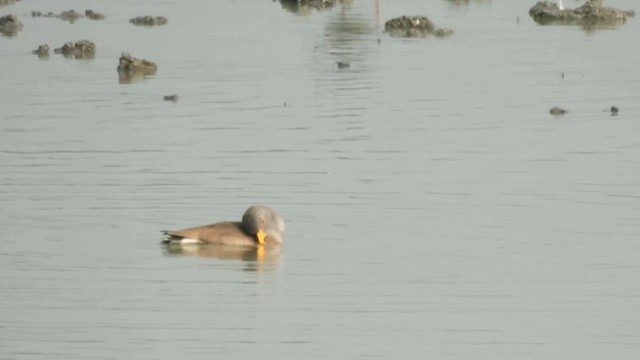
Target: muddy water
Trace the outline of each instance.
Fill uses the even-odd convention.
[[[230,2],[124,1],[101,3],[23,1],[0,7],[0,14],[17,13],[25,27],[15,37],[0,36],[0,228],[3,242],[0,251],[0,356],[7,359],[188,359],[277,357],[290,359],[307,358],[575,359],[634,358],[640,356],[639,278],[640,116],[640,47],[634,46],[640,26],[637,18],[620,27],[596,30],[535,24],[526,14],[532,3],[505,1],[361,1],[329,11],[294,13],[271,1]],[[247,205],[256,203],[271,204],[287,221],[286,245],[283,250],[260,253],[244,249],[161,249],[159,230],[239,218]],[[382,34],[384,20],[404,14],[426,14],[439,26],[456,30],[448,39],[392,39]],[[98,50],[94,59],[39,58],[29,52],[45,42],[52,48],[83,39],[95,41]],[[121,84],[115,69],[122,51],[157,62],[159,71],[152,77]],[[82,12],[89,8],[107,15],[104,21],[79,20],[72,24],[58,19],[29,17],[32,10],[58,12],[72,8]],[[132,26],[127,19],[146,14],[168,16],[168,25],[150,28]],[[570,110],[564,117],[552,117],[547,111],[556,105]],[[609,1],[609,5],[625,9],[637,6],[632,0]],[[178,103],[164,102],[163,95],[179,94]],[[605,110],[614,105],[621,110],[615,117]],[[351,63],[348,69],[337,69],[336,61]]]

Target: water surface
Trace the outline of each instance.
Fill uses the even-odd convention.
[[[25,27],[15,37],[0,37],[0,119],[0,229],[4,235],[0,255],[0,354],[6,359],[208,359],[212,356],[241,359],[265,356],[289,359],[307,358],[568,359],[637,358],[640,354],[639,247],[640,189],[640,91],[638,18],[623,26],[592,31],[576,27],[536,25],[526,13],[533,3],[506,1],[359,1],[329,10],[294,13],[271,1],[230,2],[114,1],[107,3],[33,0],[0,7],[0,14],[17,13]],[[201,249],[171,252],[159,246],[159,231],[239,218],[247,205],[265,203],[277,209],[287,221],[286,245],[281,253]],[[382,34],[385,20],[405,14],[423,14],[456,34],[446,39],[395,39]],[[122,51],[157,62],[157,75],[127,84],[120,83],[115,68]],[[97,43],[96,58],[79,61],[52,54],[44,61],[29,52],[47,42],[52,49],[85,38]],[[30,18],[31,10],[58,12],[72,8],[82,12],[89,7],[108,16],[102,21]],[[140,15],[167,15],[168,25],[149,28],[132,26],[127,19]],[[609,5],[625,9],[637,6],[632,0],[609,1]],[[554,105],[570,110],[563,118],[547,114]],[[179,94],[178,103],[163,102],[163,95]],[[621,109],[616,117],[605,110],[614,104]],[[349,69],[337,69],[336,61],[350,61]]]

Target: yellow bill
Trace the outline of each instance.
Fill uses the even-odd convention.
[[[264,245],[266,236],[266,234],[261,228],[256,234],[257,237],[260,245]]]

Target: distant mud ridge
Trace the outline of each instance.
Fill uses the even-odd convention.
[[[88,40],[83,40],[75,43],[71,42],[67,42],[61,48],[54,49],[54,53],[61,54],[66,57],[73,57],[76,59],[89,59],[94,57],[96,52],[96,45],[92,42]]]
[[[454,30],[437,28],[426,16],[403,16],[389,20],[385,24],[385,32],[392,36],[401,37],[426,37],[431,35],[437,37],[446,37],[452,35]]]
[[[150,75],[154,75],[157,71],[157,66],[154,62],[143,59],[138,59],[127,53],[123,53],[119,59],[119,63],[117,68],[119,76],[119,83],[130,83],[137,79],[143,78]]]
[[[166,17],[160,16],[152,17],[154,16],[141,16],[130,19],[129,22],[135,25],[142,26],[150,26],[163,25],[167,24],[168,20]]]
[[[84,16],[83,14],[72,9],[66,10],[58,14],[55,14],[51,12],[45,13],[38,11],[32,11],[31,14],[32,17],[59,18],[58,19],[72,23],[85,16],[92,20],[103,20],[105,17],[105,15],[100,13],[95,12],[92,10],[85,10]]]
[[[351,4],[354,0],[279,0],[282,8],[293,13],[304,15],[308,14],[315,10],[327,10],[332,8],[340,4]]]
[[[7,5],[12,4],[17,1],[20,1],[18,0],[0,0],[0,6],[3,5]]]
[[[610,7],[606,7],[602,6],[602,0],[588,0],[581,6],[574,9],[561,9],[557,3],[546,1],[536,3],[529,11],[530,16],[539,24],[580,25],[587,27],[610,26],[624,24],[629,17],[633,17],[636,13],[632,10],[621,10]]]
[[[0,33],[5,36],[15,36],[23,27],[23,25],[16,15],[11,14],[0,17]]]

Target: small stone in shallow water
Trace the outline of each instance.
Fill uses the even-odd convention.
[[[168,95],[163,97],[164,100],[166,101],[177,102],[178,100],[178,95],[176,94],[172,94],[174,95]]]
[[[619,111],[618,107],[614,106],[611,106],[610,111],[612,115],[617,115]]]
[[[349,66],[351,65],[347,62],[337,62],[337,65],[339,69],[343,69],[351,67]]]

